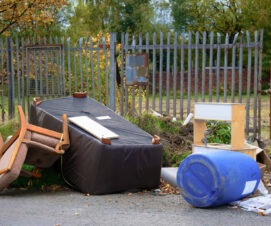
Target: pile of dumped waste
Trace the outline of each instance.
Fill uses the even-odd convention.
[[[183,159],[189,154],[190,154],[192,150],[193,136],[193,123],[189,123],[185,125],[180,121],[175,121],[171,119],[173,118],[167,117],[156,117],[149,114],[145,114],[135,119],[130,119],[132,122],[145,131],[151,134],[156,134],[160,137],[163,147],[163,151],[162,166],[166,167],[171,166],[178,166]]]

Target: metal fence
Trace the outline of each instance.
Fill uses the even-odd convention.
[[[233,102],[246,103],[246,133],[260,136],[261,120],[261,98],[260,91],[261,87],[262,65],[263,31],[255,31],[253,41],[249,32],[231,37],[212,33],[185,33],[149,34],[134,36],[122,33],[118,38],[116,32],[104,37],[90,37],[86,39],[81,38],[72,45],[69,38],[49,38],[49,41],[45,38],[21,39],[0,39],[0,66],[2,95],[1,93],[2,123],[7,119],[6,112],[11,119],[15,114],[15,105],[20,104],[29,109],[31,96],[39,96],[43,98],[51,98],[59,96],[71,95],[77,91],[87,91],[88,95],[117,111],[122,115],[130,114],[134,116],[143,112],[148,112],[152,110],[182,119],[192,111],[194,102]],[[145,86],[127,86],[125,82],[126,70],[126,57],[127,53],[147,53],[149,58],[149,83]]]

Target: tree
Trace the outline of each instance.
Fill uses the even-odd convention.
[[[170,0],[175,28],[179,30],[206,31],[210,31],[219,32],[223,34],[229,34],[231,40],[236,33],[247,30],[247,29],[252,30],[269,27],[270,22],[271,8],[270,0],[223,0],[225,1],[217,0]]]
[[[173,25],[175,28],[177,30],[182,32],[186,30],[188,25],[193,21],[192,15],[189,14],[189,10],[184,6],[190,0],[170,0],[171,14],[173,18]]]
[[[142,32],[147,32],[151,27],[151,21],[153,17],[153,8],[149,0],[123,0],[119,1],[113,0],[91,0],[87,1],[79,1],[75,9],[74,15],[70,18],[70,25],[68,33],[72,36],[84,36],[95,35],[99,33],[118,32],[127,32],[135,34]]]
[[[0,35],[9,35],[12,30],[19,32],[26,29],[30,30],[31,29],[35,29],[41,27],[45,25],[49,25],[54,23],[55,15],[60,11],[61,7],[67,5],[67,0],[57,0],[59,1],[51,0],[0,0]]]

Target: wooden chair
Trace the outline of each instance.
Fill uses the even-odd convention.
[[[3,146],[0,150],[0,190],[6,187],[18,177],[21,172],[26,176],[30,174],[26,172],[21,170],[23,163],[29,164],[39,168],[48,168],[52,166],[61,155],[65,153],[69,146],[69,139],[67,119],[67,115],[63,113],[63,131],[64,132],[60,133],[50,130],[26,123],[26,119],[21,106],[18,106],[19,114],[20,116],[21,126],[7,143],[3,145],[3,140],[0,133],[0,146]],[[32,176],[36,176],[33,173]]]

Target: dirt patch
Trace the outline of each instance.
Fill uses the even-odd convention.
[[[180,123],[174,122],[170,119],[162,119],[165,123],[168,128],[172,127],[176,127],[176,134],[171,133],[173,132],[164,131],[158,135],[161,137],[161,142],[166,150],[169,150],[176,151],[181,154],[188,151],[192,151],[193,135],[193,125],[194,124],[190,123],[185,126],[184,126]],[[177,126],[175,125],[178,124]]]
[[[163,146],[163,150],[162,165],[163,167],[178,166],[183,159],[189,154],[190,154],[192,150],[193,136],[193,124],[189,123],[184,126],[181,121],[174,121],[169,117],[155,117],[149,114],[145,114],[131,121],[139,127],[145,131],[152,135],[157,135],[161,138],[161,142]]]

